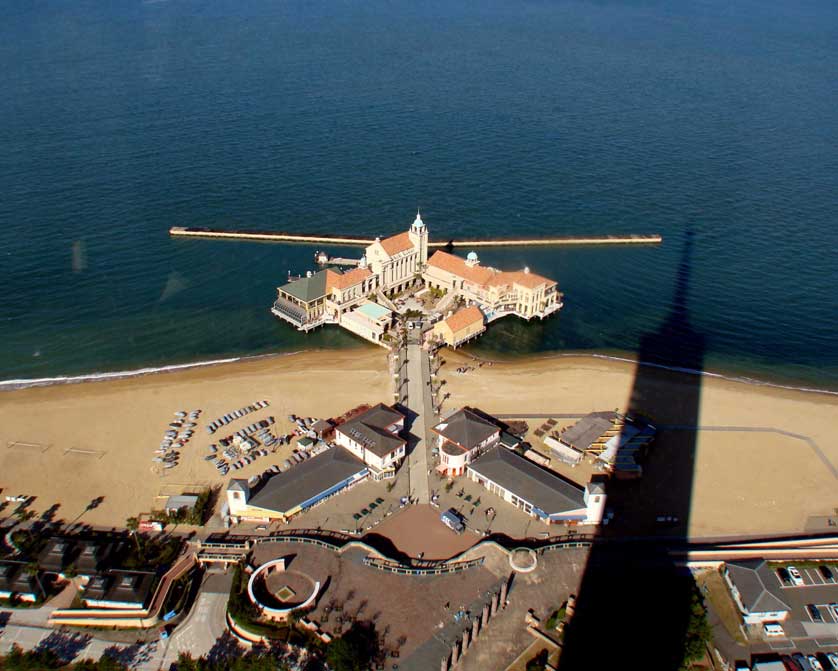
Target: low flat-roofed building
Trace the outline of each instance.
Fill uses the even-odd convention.
[[[104,541],[86,539],[77,541],[78,553],[72,565],[77,575],[83,577],[89,577],[99,573],[109,568],[109,563],[116,552],[117,547],[115,543],[108,541]]]
[[[382,338],[389,329],[392,323],[393,315],[392,311],[372,301],[367,301],[355,309],[342,313],[340,320],[340,325],[364,339],[377,344],[382,344]]]
[[[440,453],[440,463],[437,468],[441,472],[450,476],[464,475],[468,464],[479,454],[493,446],[500,440],[501,428],[487,417],[468,407],[464,407],[437,424],[432,430],[437,436],[436,443]]]
[[[778,579],[774,569],[770,567],[764,559],[747,559],[727,562],[723,570],[723,575],[736,605],[745,624],[754,624],[783,621],[787,618],[791,608],[783,599]]]
[[[574,465],[580,461],[583,455],[591,455],[600,469],[613,473],[618,477],[628,478],[639,477],[643,474],[640,462],[656,433],[655,427],[644,421],[627,417],[615,411],[601,411],[588,414],[571,426],[546,438],[545,442],[557,458],[566,463]]]
[[[515,452],[495,445],[468,465],[468,477],[521,510],[547,523],[572,522],[583,524],[599,524],[602,520],[606,499],[604,487],[601,483],[591,483],[585,488],[573,483],[519,455]]]
[[[231,518],[237,520],[246,519],[267,521],[274,519],[285,521],[365,479],[370,471],[362,461],[346,450],[331,448],[281,473],[273,475],[258,489],[252,492],[245,480],[231,479],[227,489],[227,499]]]
[[[43,593],[38,577],[27,572],[25,563],[14,561],[0,561],[0,599],[18,599],[25,602],[36,602]]]
[[[155,577],[154,573],[142,571],[111,570],[94,576],[89,580],[82,593],[82,599],[87,607],[94,608],[101,608],[142,610],[148,602]]]
[[[64,578],[64,573],[76,560],[80,552],[77,542],[72,539],[61,537],[52,537],[47,542],[44,548],[38,556],[38,565],[41,570],[48,573],[53,573]]]
[[[434,338],[444,343],[450,347],[456,348],[481,334],[486,330],[484,313],[475,304],[457,311],[450,316],[434,325],[432,334]]]
[[[181,510],[185,509],[189,511],[193,510],[197,504],[199,496],[195,495],[177,495],[168,497],[165,506],[165,511],[168,513],[176,513]]]
[[[380,403],[337,426],[335,430],[335,442],[346,449],[370,467],[374,478],[379,479],[392,476],[406,454],[406,440],[398,434],[404,429],[404,415],[391,407]]]

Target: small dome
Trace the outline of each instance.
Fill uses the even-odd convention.
[[[472,261],[476,261],[478,260],[478,256],[476,252],[472,251],[467,254],[467,260]]]
[[[421,218],[419,210],[417,210],[417,213],[416,218],[413,223],[413,227],[418,228],[423,228],[424,224]]]

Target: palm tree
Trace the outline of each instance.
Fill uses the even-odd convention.
[[[134,538],[136,545],[138,554],[140,551],[140,547],[139,540],[137,534],[139,527],[139,521],[137,517],[130,517],[126,519],[126,527]]]

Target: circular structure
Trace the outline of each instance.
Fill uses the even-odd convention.
[[[264,616],[272,619],[285,620],[292,611],[310,606],[316,599],[320,591],[320,582],[300,571],[285,569],[286,562],[285,557],[261,564],[253,573],[248,582],[248,597],[260,610]]]
[[[526,548],[516,548],[510,552],[509,559],[510,566],[515,572],[522,573],[528,573],[534,571],[538,564],[537,555],[534,550]]]

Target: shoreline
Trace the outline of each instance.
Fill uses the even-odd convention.
[[[805,393],[838,396],[838,390],[776,382],[743,375],[712,370],[698,370],[649,362],[639,362],[629,354],[622,355],[601,353],[593,351],[541,352],[515,355],[507,358],[493,358],[470,353],[463,350],[454,350],[456,355],[478,361],[507,365],[525,364],[529,362],[587,358],[638,365],[681,374],[724,380],[761,388],[770,388]],[[258,360],[271,359],[310,353],[341,353],[353,348],[305,348],[297,350],[264,353],[158,366],[149,366],[131,370],[96,372],[74,375],[61,375],[52,377],[0,380],[0,393],[31,388],[128,379]]]

